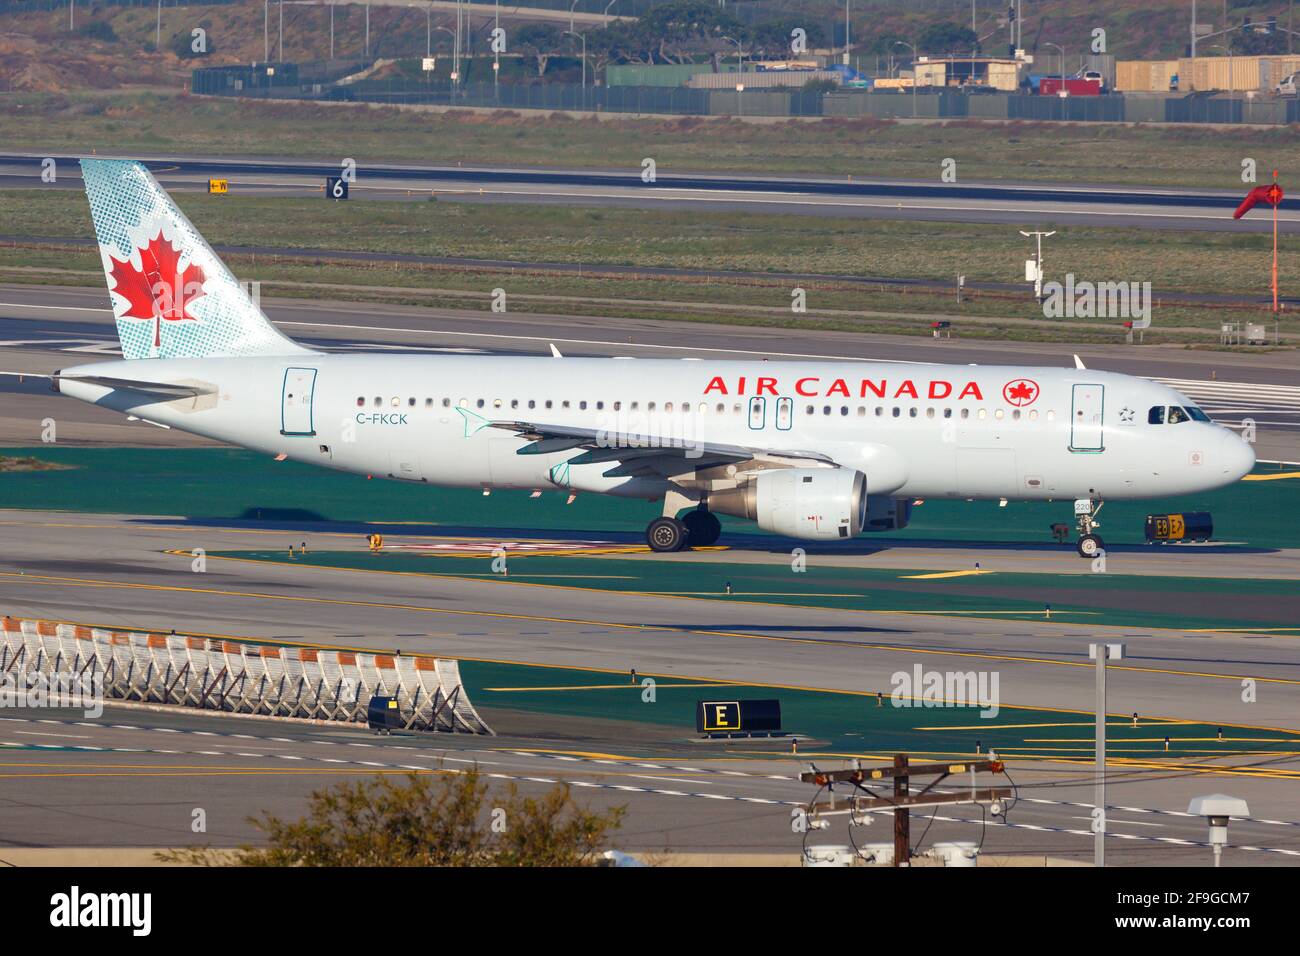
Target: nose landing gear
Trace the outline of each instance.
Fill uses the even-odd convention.
[[[1104,550],[1105,546],[1101,537],[1093,531],[1100,525],[1096,518],[1103,504],[1099,499],[1089,499],[1079,499],[1075,501],[1075,514],[1077,527],[1080,535],[1077,545],[1077,552],[1081,557],[1090,559],[1095,557]]]

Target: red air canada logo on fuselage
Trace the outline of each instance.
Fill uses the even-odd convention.
[[[1003,391],[1003,397],[1010,404],[1016,407],[1022,407],[1032,404],[1040,394],[1040,389],[1037,383],[1028,379],[1018,379],[1005,384]]]
[[[721,376],[713,376],[704,390],[705,395],[713,394],[731,396],[778,396],[784,391],[801,397],[886,398],[894,399],[903,398],[940,400],[952,398],[959,400],[969,398],[984,400],[978,382],[955,383],[945,380],[912,380],[823,378],[815,376],[801,377],[788,384],[793,388],[787,388],[775,377],[753,377],[741,376],[729,381]]]

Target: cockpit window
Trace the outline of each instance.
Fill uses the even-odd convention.
[[[1208,415],[1198,407],[1194,406],[1186,406],[1185,411],[1190,415],[1193,420],[1204,422],[1209,422],[1211,421]]]
[[[1181,406],[1169,406],[1167,422],[1171,424],[1180,423],[1189,420],[1189,416]]]
[[[1164,406],[1154,406],[1150,408],[1148,415],[1148,423],[1155,425],[1164,424],[1165,409]]]

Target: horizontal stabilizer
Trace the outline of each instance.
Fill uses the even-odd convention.
[[[56,375],[50,376],[55,382],[65,381],[79,382],[113,389],[126,390],[160,396],[168,399],[189,398],[215,393],[216,388],[211,386],[186,385],[125,379],[115,377],[92,375]]]

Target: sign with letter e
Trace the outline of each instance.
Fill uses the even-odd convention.
[[[697,705],[697,732],[705,733],[714,732],[740,732],[741,726],[740,701],[700,701]]]

